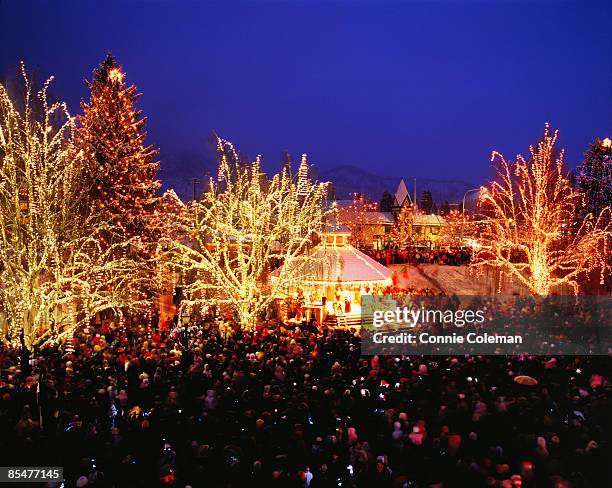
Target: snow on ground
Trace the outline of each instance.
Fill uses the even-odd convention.
[[[431,264],[398,264],[388,266],[393,273],[398,287],[429,288],[437,292],[443,291],[448,294],[467,295],[487,295],[497,293],[498,277],[491,273],[479,276],[467,266],[451,266]],[[523,287],[507,279],[502,281],[501,294],[525,293]]]

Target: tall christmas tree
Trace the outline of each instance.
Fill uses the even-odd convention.
[[[146,303],[159,293],[165,284],[154,259],[159,239],[167,227],[163,221],[163,209],[155,195],[161,183],[155,179],[159,166],[156,160],[157,150],[145,144],[146,133],[145,128],[146,120],[135,106],[139,96],[134,85],[126,85],[124,72],[113,56],[109,53],[99,67],[94,70],[92,80],[87,83],[91,93],[89,102],[82,101],[83,114],[77,118],[76,145],[83,153],[85,164],[83,185],[89,193],[89,208],[95,208],[108,216],[110,228],[96,236],[100,252],[105,252],[119,242],[129,242],[129,246],[123,248],[121,256],[114,257],[139,265],[139,275],[130,290],[130,297],[133,302]]]
[[[154,159],[159,151],[145,144],[146,133],[145,128],[146,120],[134,106],[139,97],[134,85],[126,85],[125,73],[110,52],[98,68],[94,70],[92,81],[87,83],[91,93],[89,102],[82,101],[83,115],[78,117],[77,143],[84,153],[88,165],[87,172],[91,203],[108,211],[119,232],[126,236],[145,242],[154,240],[150,230],[155,225],[149,225],[155,213],[155,194],[161,183],[155,179],[160,164]]]
[[[586,215],[591,214],[598,217],[605,207],[612,207],[612,142],[608,137],[603,140],[596,139],[590,146],[586,153],[583,161],[577,169],[577,177],[578,189],[583,194],[584,205],[581,209],[581,214]]]
[[[298,170],[297,179],[297,187],[298,195],[302,196],[306,195],[310,192],[310,188],[311,184],[309,177],[309,170],[310,168],[308,163],[306,154],[302,154],[301,162]]]

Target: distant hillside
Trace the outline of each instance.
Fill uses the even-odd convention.
[[[318,177],[319,181],[330,181],[334,183],[337,199],[345,199],[352,198],[352,192],[362,192],[374,201],[379,201],[383,192],[387,191],[393,194],[396,190],[402,176],[382,176],[374,174],[355,166],[349,165],[343,165],[327,170],[321,170]],[[425,190],[431,191],[434,202],[438,204],[446,200],[453,204],[461,202],[466,191],[476,187],[474,183],[457,180],[449,180],[426,178],[417,178],[417,198],[420,199],[421,193]],[[414,178],[407,175],[403,176],[411,196],[413,192]]]
[[[216,164],[213,160],[207,161],[206,155],[195,152],[183,152],[179,153],[162,154],[161,161],[162,160],[158,177],[162,182],[162,191],[172,188],[180,198],[185,201],[193,199],[193,177],[197,178],[201,181],[196,186],[196,192],[200,193],[204,191],[203,181],[209,176],[216,173]]]
[[[183,152],[179,153],[162,154],[162,162],[158,178],[162,180],[162,190],[173,188],[179,197],[185,200],[190,200],[193,196],[193,177],[200,179],[195,190],[200,194],[204,189],[202,181],[209,176],[215,174],[217,164],[213,156],[195,152]],[[374,201],[379,202],[383,192],[387,191],[394,194],[402,176],[381,176],[352,165],[341,165],[328,170],[319,169],[317,179],[321,181],[332,181],[335,187],[337,199],[350,199],[354,192],[362,192]],[[417,198],[421,198],[421,193],[425,190],[431,191],[434,202],[439,206],[445,199],[451,203],[460,203],[466,191],[475,187],[473,183],[457,180],[449,180],[426,178],[417,178]],[[413,192],[413,178],[409,176],[403,176],[411,196]]]

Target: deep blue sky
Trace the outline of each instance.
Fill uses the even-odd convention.
[[[490,174],[489,151],[499,149],[511,156],[524,151],[541,133],[546,120],[559,129],[569,162],[575,164],[594,137],[612,135],[612,2],[608,1],[368,1],[319,1],[181,2],[159,1],[103,2],[0,0],[0,74],[12,74],[20,58],[41,77],[55,74],[54,93],[68,101],[74,113],[86,91],[83,82],[109,49],[118,57],[130,80],[142,91],[141,108],[148,117],[150,141],[162,148],[162,164],[184,152],[204,153],[211,128],[251,155],[261,152],[269,166],[276,165],[282,150],[288,149],[297,160],[303,151],[322,169],[350,163],[381,174],[425,176],[479,181]]]

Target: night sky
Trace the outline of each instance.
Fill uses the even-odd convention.
[[[87,95],[83,81],[110,49],[143,95],[140,106],[149,120],[149,141],[162,149],[161,160],[167,171],[174,171],[182,161],[191,167],[178,170],[182,175],[201,170],[193,162],[210,158],[207,148],[211,128],[250,155],[262,153],[268,168],[277,167],[281,152],[287,148],[297,161],[303,151],[323,170],[345,163],[359,166],[377,174],[425,176],[479,182],[491,175],[489,156],[492,149],[504,150],[509,157],[524,151],[541,135],[546,120],[561,131],[561,145],[566,148],[569,163],[575,165],[592,139],[612,135],[612,1],[401,1],[325,1],[175,2],[14,1],[0,0],[0,75],[12,77],[21,58],[40,79],[55,74],[53,94],[68,101],[72,112],[77,112],[79,99]]]

